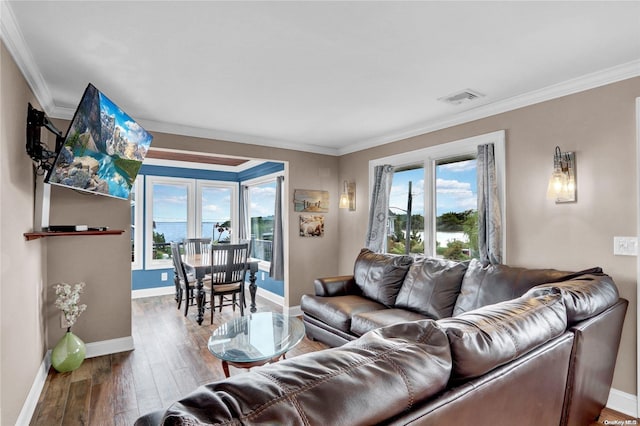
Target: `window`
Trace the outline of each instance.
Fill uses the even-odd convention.
[[[231,238],[233,230],[232,214],[236,205],[231,202],[236,199],[235,195],[237,186],[236,184],[214,183],[203,181],[198,181],[199,202],[198,206],[199,212],[199,237],[207,238],[211,237],[214,243],[218,243],[231,242]]]
[[[488,134],[371,161],[370,166],[370,175],[373,179],[373,169],[376,165],[389,164],[395,166],[390,195],[387,247],[387,252],[401,254],[406,252],[408,239],[409,253],[423,253],[427,255],[461,260],[477,256],[477,189],[476,164],[477,146],[481,144],[494,143],[503,221],[505,224],[504,183],[505,143],[503,130]],[[406,220],[411,209],[411,219],[409,225]],[[503,248],[506,235],[503,231]]]
[[[212,238],[214,242],[224,243],[232,241],[233,228],[237,215],[237,203],[238,185],[234,182],[225,182],[183,178],[151,176],[146,176],[146,224],[145,244],[146,269],[172,268],[170,242],[181,242],[186,238]]]
[[[142,258],[143,221],[143,200],[144,176],[139,175],[133,185],[130,194],[131,222],[130,236],[131,238],[131,252],[132,268],[133,270],[142,269],[143,265]]]
[[[458,159],[443,159],[435,161],[435,186],[436,248],[436,256],[456,260],[466,260],[472,258],[478,258],[477,201],[477,173],[475,157]]]
[[[387,253],[402,254],[406,253],[407,241],[408,236],[409,253],[424,253],[424,167],[420,164],[394,170],[392,185],[390,195],[387,246]],[[407,218],[410,214],[411,220],[408,224]],[[409,225],[409,230],[407,233],[407,225]]]
[[[272,253],[273,231],[275,211],[276,181],[278,174],[271,174],[254,180],[243,182],[248,188],[249,193],[248,198],[248,214],[250,226],[250,232],[252,244],[252,250],[251,257],[261,260],[260,265],[261,269],[268,269],[272,258]]]
[[[147,194],[146,204],[147,220],[146,247],[147,269],[155,267],[171,267],[171,255],[170,242],[179,242],[193,234],[193,221],[188,220],[193,216],[191,206],[193,202],[194,181],[189,179],[172,178],[166,177],[146,176]]]

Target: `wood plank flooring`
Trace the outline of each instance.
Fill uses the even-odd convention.
[[[191,306],[187,317],[183,317],[183,310],[178,311],[172,295],[132,300],[132,332],[136,349],[132,351],[86,359],[79,369],[69,373],[58,373],[51,369],[30,424],[47,426],[60,425],[132,425],[139,416],[149,412],[165,408],[176,400],[196,389],[199,385],[224,378],[221,362],[210,354],[207,348],[207,342],[211,332],[221,324],[231,319],[234,314],[230,307],[225,307],[222,312],[215,312],[213,325],[209,325],[211,312],[207,310],[202,327],[195,322],[196,307]],[[287,354],[287,358],[325,348],[322,343],[310,341],[306,338]],[[258,296],[257,301],[258,311],[283,311],[280,307]],[[232,375],[241,372],[230,366]]]
[[[195,321],[195,307],[190,307],[188,316],[184,318],[182,310],[178,311],[172,296],[162,296],[132,300],[132,332],[136,349],[132,351],[87,359],[77,371],[60,374],[51,368],[30,424],[34,426],[77,425],[132,425],[139,416],[166,407],[202,384],[224,378],[221,363],[207,351],[208,337],[215,328],[233,317],[233,311],[228,307],[214,314],[214,324],[209,326],[210,316],[209,310],[201,327]],[[323,349],[325,345],[305,339],[287,354],[287,358]],[[591,425],[618,424],[612,421],[637,420],[604,408],[598,422]],[[258,296],[258,311],[283,311],[280,307]],[[232,375],[240,372],[230,366]]]

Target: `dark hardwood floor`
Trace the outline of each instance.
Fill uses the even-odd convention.
[[[214,324],[210,325],[210,311],[206,312],[205,319],[202,326],[198,326],[195,320],[196,307],[191,306],[187,317],[183,317],[183,310],[178,311],[172,295],[132,300],[132,332],[136,349],[132,351],[87,359],[78,370],[68,373],[58,373],[51,368],[30,425],[131,425],[140,415],[163,408],[205,383],[224,378],[221,362],[208,352],[207,342],[211,332],[221,324],[231,319],[234,313],[229,306],[214,314]],[[322,343],[310,341],[306,338],[287,354],[287,358],[325,348]],[[280,307],[258,296],[257,301],[258,311],[283,311]],[[231,375],[241,372],[231,367]]]
[[[146,413],[164,408],[202,384],[224,378],[221,363],[208,352],[207,343],[210,334],[219,325],[233,317],[233,311],[229,307],[215,313],[213,325],[209,325],[210,315],[209,310],[201,327],[195,321],[195,307],[191,307],[187,318],[177,309],[172,295],[132,300],[132,332],[136,349],[132,351],[87,359],[78,370],[68,373],[58,373],[51,369],[30,424],[50,426],[59,425],[132,425],[136,418]],[[327,346],[305,339],[287,354],[287,358],[322,349]],[[611,424],[615,421],[636,420],[605,408],[597,425]],[[258,311],[283,311],[280,307],[258,296]],[[231,366],[231,375],[240,373]]]

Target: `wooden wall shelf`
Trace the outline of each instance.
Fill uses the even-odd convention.
[[[108,230],[104,231],[83,231],[61,232],[31,232],[23,234],[26,240],[28,241],[41,238],[49,237],[70,236],[93,235],[118,235],[124,233],[124,230]]]

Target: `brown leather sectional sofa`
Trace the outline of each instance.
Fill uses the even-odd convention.
[[[304,295],[301,304],[308,336],[329,343],[333,348],[288,359],[204,386],[163,411],[140,418],[136,424],[184,424],[361,425],[381,424],[450,425],[587,425],[596,418],[608,399],[627,302],[619,297],[614,281],[597,268],[577,273],[481,264],[475,261],[461,263],[437,259],[382,255],[363,250],[355,262],[354,275],[315,280],[316,295]]]

